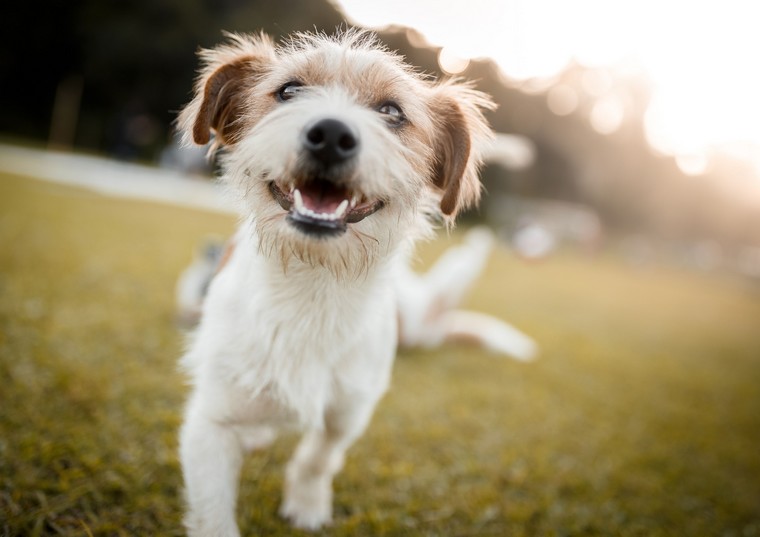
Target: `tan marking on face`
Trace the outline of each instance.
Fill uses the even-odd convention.
[[[349,32],[332,37],[308,34],[296,36],[292,42],[276,46],[265,36],[235,36],[230,43],[203,53],[204,66],[196,88],[196,96],[180,116],[181,127],[201,144],[212,130],[217,134],[215,147],[228,146],[223,161],[226,179],[256,219],[257,233],[266,254],[324,266],[337,274],[346,272],[348,267],[365,268],[404,238],[397,230],[414,228],[414,234],[424,235],[430,231],[429,217],[436,212],[449,224],[462,208],[477,201],[480,187],[477,176],[480,146],[490,133],[480,110],[491,106],[487,97],[463,84],[452,82],[436,83],[414,71],[397,56],[378,46],[368,34]],[[307,125],[324,113],[334,114],[338,119],[348,121],[361,135],[361,150],[343,180],[351,192],[382,201],[385,208],[350,226],[348,232],[340,238],[326,241],[308,241],[287,223],[287,210],[274,199],[268,185],[273,181],[287,189],[304,173],[312,174],[305,162],[301,137]],[[295,81],[305,86],[304,93],[282,102],[277,91],[286,83]],[[406,120],[398,126],[378,109],[390,100],[400,108]]]

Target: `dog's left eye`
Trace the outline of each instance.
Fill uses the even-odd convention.
[[[378,112],[386,116],[386,121],[393,126],[399,126],[405,122],[406,118],[399,105],[391,101],[387,101],[378,107]]]

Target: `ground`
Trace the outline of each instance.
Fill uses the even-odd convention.
[[[507,535],[514,536],[663,535],[760,536],[760,286],[755,282],[702,275],[665,267],[631,268],[612,257],[562,253],[541,263],[522,263],[505,250],[497,252],[467,305],[506,318],[539,340],[541,359],[529,365],[506,360],[466,346],[402,354],[397,361],[392,388],[380,405],[368,431],[350,451],[345,471],[336,479],[335,522],[323,535]],[[28,179],[0,176],[0,535],[180,535],[182,503],[176,437],[187,387],[175,364],[184,344],[173,315],[173,284],[196,244],[208,233],[229,234],[235,223],[230,217],[142,202],[124,201]],[[295,442],[289,437],[278,441],[273,450],[249,457],[241,484],[239,519],[245,535],[298,535],[277,517],[283,466]],[[421,248],[422,264],[459,236],[455,234]]]

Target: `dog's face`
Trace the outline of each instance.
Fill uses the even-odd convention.
[[[263,253],[280,257],[285,265],[293,258],[345,274],[359,274],[400,243],[427,231],[431,214],[438,211],[448,219],[479,198],[478,147],[490,134],[480,109],[492,105],[483,94],[455,83],[434,84],[413,71],[397,56],[378,46],[371,34],[350,31],[334,36],[300,34],[279,48],[265,36],[232,36],[229,44],[202,53],[205,65],[198,82],[196,96],[180,115],[180,125],[196,144],[209,143],[211,131],[216,134],[215,145],[225,147],[225,177],[239,189],[245,210],[252,215]]]

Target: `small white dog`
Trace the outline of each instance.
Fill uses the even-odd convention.
[[[526,359],[533,353],[532,341],[498,320],[452,309],[483,265],[492,239],[481,231],[471,232],[464,245],[448,253],[426,276],[414,275],[406,265],[415,239],[430,236],[435,218],[451,222],[457,212],[479,199],[479,149],[491,134],[480,110],[493,105],[485,95],[457,82],[431,83],[377,43],[371,34],[350,30],[334,36],[300,34],[278,47],[268,37],[231,35],[228,44],[202,52],[203,67],[194,97],[178,120],[188,140],[205,145],[215,132],[214,148],[223,147],[224,179],[240,202],[243,219],[230,254],[208,288],[198,329],[183,362],[195,385],[181,432],[180,449],[188,506],[185,523],[191,536],[238,536],[235,513],[238,478],[244,451],[267,446],[282,426],[297,426],[306,432],[287,468],[282,515],[299,528],[316,529],[331,521],[332,479],[342,466],[345,451],[366,427],[376,404],[388,387],[397,343],[434,346],[449,338],[473,338],[493,349]]]

